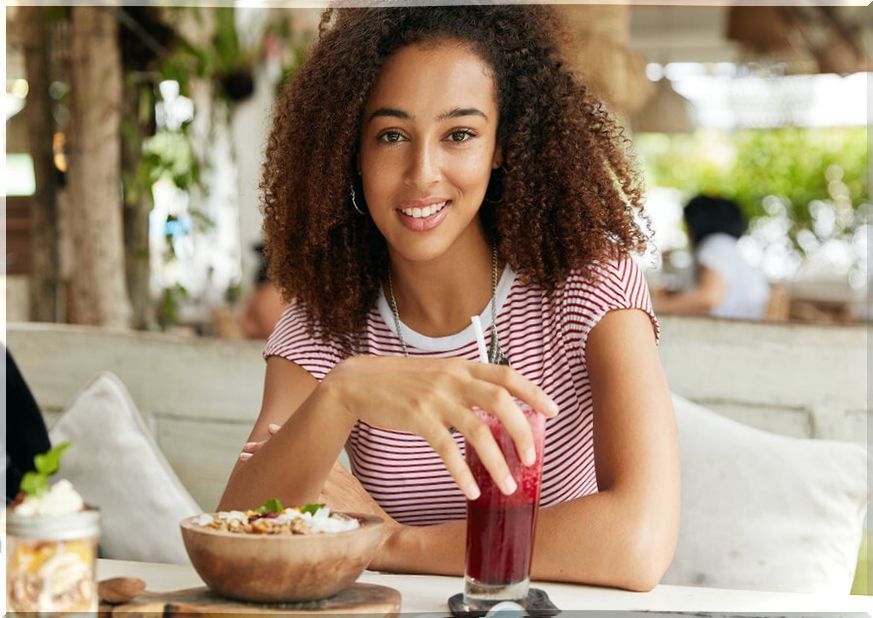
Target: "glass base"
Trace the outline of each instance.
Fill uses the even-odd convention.
[[[506,584],[487,584],[465,575],[465,588],[463,598],[464,603],[472,610],[487,610],[499,603],[509,601],[517,603],[525,608],[527,602],[530,582],[529,577],[517,582]]]

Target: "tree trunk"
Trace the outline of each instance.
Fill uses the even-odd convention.
[[[51,38],[44,9],[33,6],[22,6],[18,8],[23,34],[25,60],[29,91],[24,111],[28,125],[28,136],[33,163],[35,180],[35,190],[31,215],[31,236],[32,270],[30,276],[30,320],[42,322],[58,322],[59,268],[57,193],[57,171],[54,165],[52,145],[54,124],[49,93],[49,63]]]
[[[132,307],[132,326],[137,329],[149,329],[156,321],[150,287],[149,215],[153,206],[149,187],[137,179],[142,158],[142,145],[145,136],[152,134],[155,104],[153,83],[149,81],[140,81],[131,76],[124,91],[124,122],[122,154],[122,168],[124,183],[124,208],[123,212],[126,279]]]
[[[74,260],[71,287],[71,322],[117,327],[129,327],[131,314],[125,278],[122,212],[120,119],[122,103],[122,86],[121,65],[116,22],[110,8],[75,6],[72,11],[71,56],[71,104],[69,180],[73,228]]]

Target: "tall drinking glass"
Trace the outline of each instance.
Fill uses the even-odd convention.
[[[485,610],[502,601],[512,601],[524,605],[527,598],[541,484],[545,420],[544,416],[525,404],[518,402],[533,431],[537,458],[533,465],[527,466],[520,461],[515,445],[502,423],[494,416],[480,410],[474,410],[480,419],[487,423],[507,462],[518,488],[511,496],[504,495],[495,483],[470,444],[466,448],[466,461],[481,491],[480,497],[473,501],[467,500],[467,525],[464,602],[472,610]]]

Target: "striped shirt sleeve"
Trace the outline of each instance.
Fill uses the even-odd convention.
[[[592,280],[583,278],[579,273],[570,275],[564,289],[563,306],[567,324],[581,351],[585,350],[589,333],[608,312],[615,310],[638,309],[646,313],[651,321],[657,345],[660,341],[660,326],[653,309],[650,293],[642,271],[632,257],[624,256],[604,263],[597,270],[598,276]]]
[[[338,347],[332,342],[320,339],[309,332],[309,320],[303,307],[298,303],[292,303],[283,313],[267,341],[263,353],[263,357],[277,356],[298,364],[320,382],[342,358]]]

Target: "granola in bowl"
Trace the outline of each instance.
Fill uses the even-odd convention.
[[[201,515],[193,521],[195,525],[214,530],[245,534],[280,535],[307,535],[342,532],[353,530],[360,527],[360,521],[355,517],[332,511],[328,506],[321,504],[311,504],[300,507],[283,508],[278,501],[271,501],[258,510],[238,511],[226,511]]]

